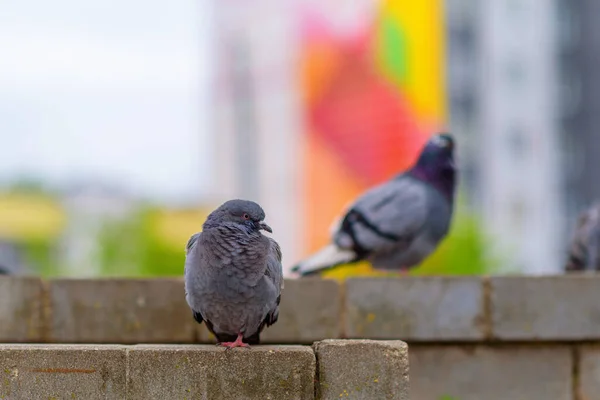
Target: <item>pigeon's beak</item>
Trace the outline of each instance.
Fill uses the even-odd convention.
[[[270,233],[272,233],[272,228],[264,222],[260,222],[259,225],[260,229],[264,230]]]

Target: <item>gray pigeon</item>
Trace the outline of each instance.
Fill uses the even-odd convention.
[[[371,188],[354,201],[338,223],[334,227],[332,234],[332,243],[322,249],[293,267],[292,271],[304,276],[314,274],[340,265],[366,260],[376,269],[385,270],[397,269],[406,270],[421,263],[427,256],[431,254],[449,231],[453,210],[454,196],[457,177],[453,158],[454,148],[454,141],[451,135],[446,133],[433,136],[426,144],[414,166],[407,171],[382,184]]]
[[[261,233],[261,229],[272,233],[271,228],[264,222],[265,214],[262,208],[252,201],[240,200],[230,200],[223,204],[209,215],[204,223],[202,232],[194,234],[189,240],[186,247],[185,278],[186,301],[193,312],[193,316],[198,323],[205,322],[209,330],[217,337],[219,344],[228,348],[243,347],[259,343],[259,336],[264,327],[277,322],[282,289],[284,284],[282,270],[282,254],[278,243]]]
[[[569,251],[569,256],[564,270],[568,272],[575,271],[591,271],[600,270],[600,203],[597,203],[580,214],[577,225],[573,234]]]

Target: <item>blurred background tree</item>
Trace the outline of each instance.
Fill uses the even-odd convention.
[[[99,252],[98,256],[101,261],[99,276],[182,276],[185,258],[185,246],[190,236],[194,233],[200,231],[207,214],[207,210],[168,210],[150,205],[143,205],[136,212],[124,220],[109,222],[104,225],[98,237],[99,247]]]

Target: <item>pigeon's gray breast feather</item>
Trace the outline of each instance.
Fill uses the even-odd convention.
[[[233,334],[242,329],[247,336],[259,330],[263,320],[270,325],[276,321],[278,316],[279,298],[283,284],[283,279],[280,248],[275,241],[264,236],[250,245],[241,244],[244,238],[237,243],[229,237],[212,232],[203,235],[197,234],[190,239],[186,248],[186,296],[191,307],[212,323],[217,331]]]

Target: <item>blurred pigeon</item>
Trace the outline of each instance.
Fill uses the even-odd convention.
[[[264,222],[265,214],[262,208],[254,202],[243,200],[231,200],[226,202],[210,214],[203,225],[203,232],[194,234],[189,240],[186,247],[185,278],[186,301],[192,310],[195,320],[199,323],[205,322],[209,330],[217,337],[219,344],[228,348],[241,347],[259,343],[259,336],[264,327],[272,325],[277,321],[281,294],[284,285],[282,271],[282,254],[278,243],[261,233],[261,229],[272,233],[271,228]]]
[[[19,244],[11,240],[4,239],[0,239],[0,275],[14,275],[18,273],[23,273],[25,269],[23,257],[23,250]]]
[[[600,203],[597,203],[580,214],[577,225],[573,234],[569,251],[569,256],[565,268],[566,272],[575,271],[591,271],[600,270],[600,254],[599,250],[600,242]]]
[[[396,269],[405,270],[419,264],[434,251],[439,243],[448,233],[453,211],[454,196],[457,177],[453,158],[454,140],[450,134],[444,133],[434,136],[428,141],[414,166],[407,171],[382,184],[371,188],[354,201],[338,223],[334,225],[331,244],[294,266],[291,270],[306,276],[344,264],[365,260],[370,262],[374,268],[384,270]]]

